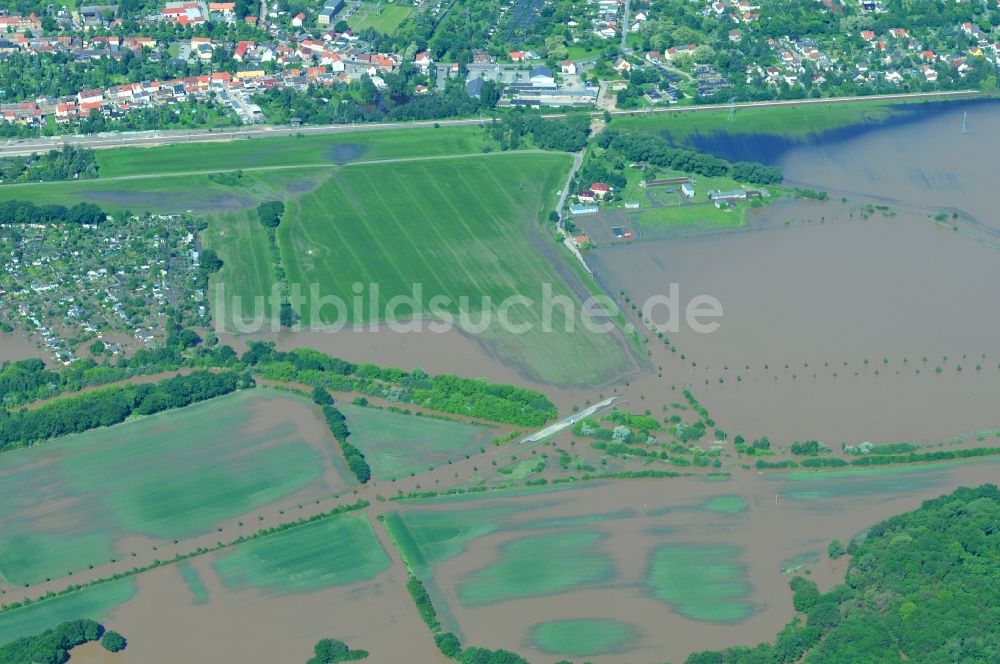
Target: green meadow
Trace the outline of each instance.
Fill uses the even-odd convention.
[[[497,432],[489,428],[413,415],[400,414],[374,408],[345,405],[339,407],[345,416],[352,434],[351,442],[364,452],[376,479],[389,480],[407,476],[412,472],[418,472],[479,452],[483,447],[490,445]]]
[[[383,34],[393,34],[398,28],[413,12],[414,7],[410,6],[365,3],[359,6],[348,21],[352,29],[356,31],[371,28]]]
[[[737,622],[753,614],[754,606],[749,600],[751,588],[745,581],[746,569],[739,560],[740,548],[732,546],[715,546],[663,545],[653,551],[647,580],[653,596],[668,603],[675,611],[691,619],[714,622]]]
[[[283,593],[310,592],[327,587],[350,584],[373,578],[388,567],[389,559],[378,541],[364,511],[340,515],[299,526],[286,531],[240,544],[230,552],[223,554],[213,562],[215,569],[226,586],[232,588],[263,588],[266,592]]]
[[[529,644],[546,653],[582,657],[610,654],[627,651],[632,648],[641,636],[640,630],[630,623],[609,619],[573,619],[552,621],[538,624],[532,629]]]
[[[0,575],[11,584],[34,583],[129,554],[116,543],[125,536],[143,536],[159,540],[182,539],[210,532],[216,525],[288,497],[317,498],[346,490],[350,485],[338,471],[341,463],[330,436],[315,440],[305,438],[295,418],[312,417],[313,406],[305,399],[255,390],[240,393],[81,434],[77,434],[0,455],[0,533]]]
[[[680,113],[654,114],[616,117],[610,125],[614,128],[645,133],[669,135],[674,141],[682,142],[693,134],[720,132],[756,134],[771,134],[792,137],[801,137],[845,126],[864,123],[879,124],[898,114],[905,113],[905,105],[880,101],[865,101],[846,103],[812,104],[801,106],[789,106],[737,109],[734,120],[730,120],[730,108],[720,106],[718,110]]]
[[[238,331],[241,323],[254,328],[254,316],[263,316],[262,320],[271,321],[274,314],[270,296],[277,279],[274,262],[271,255],[266,230],[259,222],[256,211],[252,210],[226,212],[215,216],[201,235],[204,247],[216,250],[223,263],[222,269],[209,278],[209,306],[217,326],[222,325],[223,329]]]
[[[570,295],[568,287],[529,237],[539,221],[554,205],[570,162],[569,155],[512,153],[407,163],[359,164],[343,168],[321,187],[288,202],[288,210],[277,234],[290,284],[300,283],[306,293],[311,284],[317,284],[320,296],[335,296],[349,307],[303,307],[302,323],[368,323],[389,318],[404,322],[414,317],[414,308],[403,301],[395,311],[386,308],[392,299],[414,295],[414,284],[419,284],[423,306],[444,312],[458,323],[460,309],[466,311],[471,327],[481,321],[483,312],[493,314],[493,323],[477,334],[498,356],[538,381],[567,385],[597,384],[612,378],[628,360],[613,336],[585,330],[577,314],[575,332],[565,332],[564,308],[554,306],[550,332],[543,331],[542,284],[551,284],[552,295]],[[517,332],[505,331],[497,319],[500,302],[515,295],[532,299],[536,306],[515,305],[507,308],[508,320],[514,325],[531,327]],[[363,285],[365,306],[359,317],[354,309],[355,284]],[[434,306],[431,297],[447,298]]]
[[[96,151],[101,178],[107,178],[147,174],[176,174],[243,169],[292,168],[307,166],[331,166],[361,159],[370,160],[409,158],[478,152],[482,145],[482,130],[477,126],[362,131],[336,134],[314,134],[306,136],[282,136],[244,139],[214,143],[181,143],[158,147],[109,149]]]
[[[84,618],[100,621],[105,619],[111,610],[129,601],[135,593],[135,581],[129,577],[106,582],[64,595],[36,602],[27,606],[0,613],[0,645],[20,637],[35,635],[66,621]]]

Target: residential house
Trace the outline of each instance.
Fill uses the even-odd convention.
[[[608,184],[600,182],[595,182],[591,184],[590,189],[597,199],[604,199],[608,195],[610,191],[610,187]]]

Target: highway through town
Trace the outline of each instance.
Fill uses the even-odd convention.
[[[96,149],[110,149],[120,147],[150,147],[174,144],[200,142],[218,142],[279,136],[316,135],[394,130],[408,128],[433,128],[437,126],[474,126],[483,123],[483,118],[471,118],[379,123],[321,125],[295,127],[280,125],[260,125],[222,129],[165,130],[138,132],[106,133],[91,135],[70,135],[25,139],[10,139],[0,145],[0,156],[28,155],[67,145]],[[987,96],[980,91],[967,90],[926,93],[908,93],[873,95],[861,97],[847,97],[736,103],[727,105],[706,105],[657,108],[653,107],[643,110],[617,110],[609,112],[614,116],[691,113],[719,111],[732,108],[739,109],[807,106],[818,104],[845,103],[872,101],[893,101],[936,100],[965,97],[970,98]],[[559,119],[567,117],[567,113],[552,113],[541,116],[548,119]],[[601,116],[604,112],[596,111],[592,115]]]

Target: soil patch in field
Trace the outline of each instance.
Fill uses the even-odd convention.
[[[363,156],[368,150],[368,146],[364,144],[354,143],[338,143],[329,147],[326,153],[327,158],[334,163],[339,165],[354,161]]]

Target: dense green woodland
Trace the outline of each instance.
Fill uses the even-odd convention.
[[[92,203],[78,203],[69,208],[58,204],[49,204],[38,206],[29,201],[9,200],[0,202],[0,224],[46,224],[67,222],[74,224],[97,224],[102,222],[107,218],[107,214],[97,205]]]
[[[80,619],[66,622],[35,636],[22,637],[0,646],[0,664],[63,664],[69,660],[69,651],[72,647],[100,639],[104,628],[93,620]]]
[[[692,654],[686,664],[789,664],[802,661],[806,664],[877,664],[906,661],[928,664],[991,664],[1000,660],[1000,490],[992,484],[973,489],[961,488],[952,493],[923,503],[921,509],[889,519],[873,527],[861,542],[853,541],[847,550],[853,556],[847,571],[845,583],[822,595],[813,582],[798,577],[792,581],[794,608],[805,615],[805,622],[796,619],[779,634],[775,643]]]
[[[34,409],[23,409],[12,413],[0,409],[0,451],[32,444],[39,441],[121,423],[132,415],[147,415],[170,409],[181,407],[233,392],[238,388],[252,387],[253,381],[249,377],[233,372],[196,371],[190,374],[176,376],[154,384],[131,384],[94,391],[56,400]]]
[[[600,147],[616,151],[629,160],[636,162],[644,162],[657,166],[710,177],[728,176],[734,179],[755,184],[777,184],[783,181],[783,174],[780,167],[765,165],[753,162],[738,162],[732,163],[709,154],[673,147],[664,138],[620,130],[611,129],[600,134],[595,141]]]

